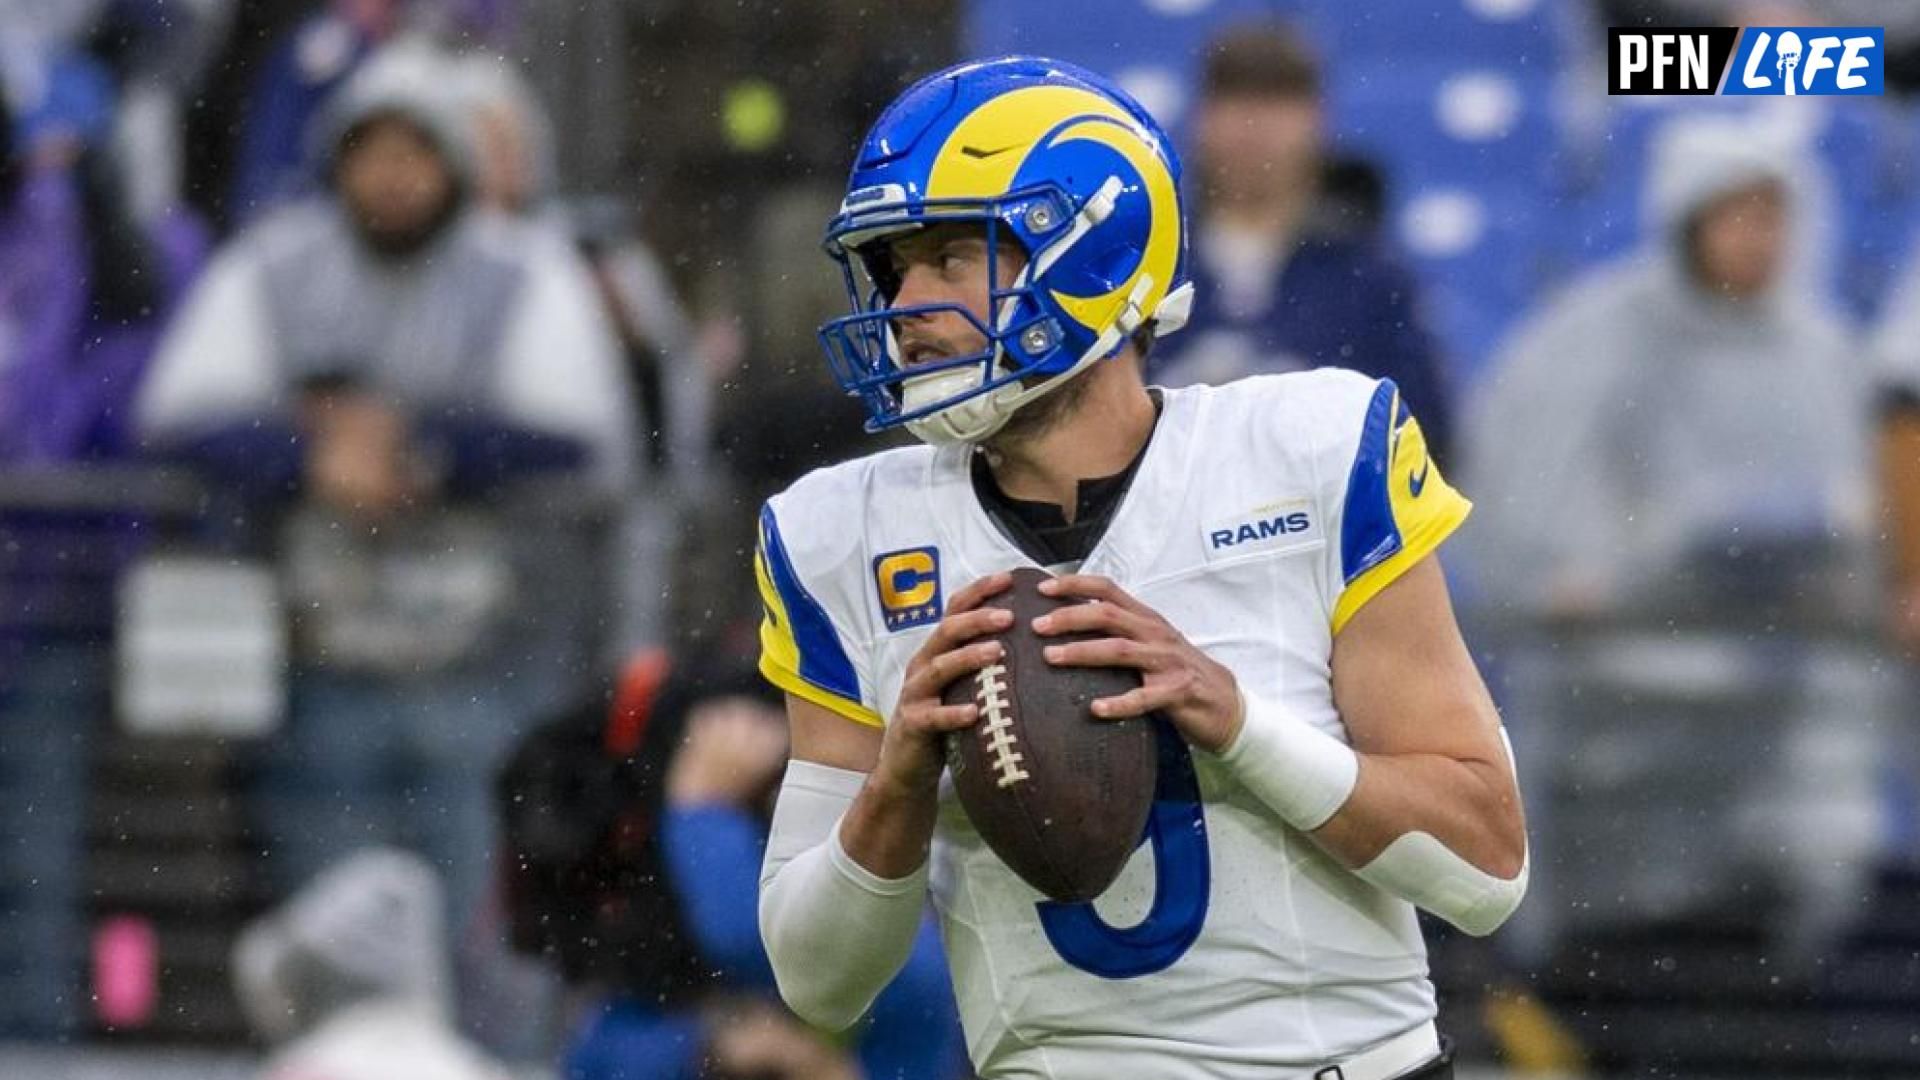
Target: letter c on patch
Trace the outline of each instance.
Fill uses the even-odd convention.
[[[913,608],[928,603],[937,593],[938,579],[932,554],[928,550],[920,549],[894,554],[883,559],[876,575],[884,606],[889,609]]]

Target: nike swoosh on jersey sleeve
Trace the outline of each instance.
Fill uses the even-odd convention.
[[[764,677],[783,690],[865,725],[883,726],[882,717],[862,703],[858,677],[837,632],[825,610],[805,588],[783,545],[772,506],[762,507],[754,571],[763,604],[759,669]]]
[[[1336,603],[1331,625],[1336,635],[1359,609],[1451,535],[1468,516],[1472,504],[1446,482],[1430,457],[1417,419],[1407,410],[1393,381],[1382,379],[1370,399],[1346,491],[1340,541],[1344,587]]]

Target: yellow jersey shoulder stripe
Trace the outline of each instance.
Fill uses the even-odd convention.
[[[780,537],[777,520],[770,505],[762,508],[754,574],[763,604],[760,669],[764,677],[783,690],[867,725],[881,726],[881,717],[862,703],[858,675],[826,611],[805,588],[791,562]]]
[[[1331,619],[1336,635],[1362,606],[1433,550],[1458,528],[1471,511],[1471,504],[1446,482],[1431,459],[1418,421],[1406,410],[1392,381],[1381,379],[1369,404],[1346,493],[1340,540],[1344,585]]]

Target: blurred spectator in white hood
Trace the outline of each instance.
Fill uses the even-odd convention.
[[[1520,328],[1490,370],[1468,433],[1467,484],[1478,505],[1473,549],[1489,576],[1487,599],[1524,612],[1578,613],[1676,599],[1675,584],[1712,586],[1743,555],[1776,552],[1859,569],[1867,535],[1865,368],[1847,331],[1804,284],[1795,218],[1803,209],[1797,149],[1747,121],[1724,117],[1682,117],[1660,133],[1646,190],[1652,232],[1640,254],[1575,283]]]
[[[1556,924],[1581,928],[1760,910],[1768,922],[1770,957],[1785,978],[1805,974],[1850,925],[1880,846],[1880,661],[1846,633],[1869,613],[1873,589],[1868,485],[1868,367],[1844,327],[1816,300],[1796,219],[1809,214],[1799,169],[1812,155],[1745,119],[1691,115],[1661,131],[1648,181],[1649,237],[1642,253],[1574,285],[1519,331],[1488,377],[1468,428],[1465,481],[1479,512],[1466,531],[1481,618],[1503,623],[1507,705],[1534,722],[1515,729],[1542,866],[1520,934],[1542,942]]]
[[[477,164],[471,117],[458,89],[454,62],[426,47],[393,48],[357,75],[323,113],[313,141],[333,180],[332,192],[278,211],[222,250],[166,339],[137,409],[139,429],[156,445],[189,451],[210,472],[267,495],[304,485],[308,494],[375,519],[423,495],[482,493],[525,472],[579,467],[608,493],[622,489],[631,466],[631,403],[614,338],[583,265],[563,246],[539,241],[532,227],[473,206]],[[290,426],[306,435],[307,462],[286,434]],[[360,438],[334,440],[329,432],[344,423]]]
[[[236,991],[252,1025],[275,1048],[260,1073],[264,1080],[503,1080],[507,1074],[462,1040],[452,1030],[449,967],[444,944],[444,898],[438,876],[423,859],[396,849],[367,849],[327,869],[282,906],[249,924],[236,946],[233,965]]]
[[[289,199],[308,193],[315,178],[305,166],[302,138],[336,91],[393,44],[417,37],[447,44],[502,40],[510,33],[518,0],[328,0],[323,4],[304,4],[314,10],[274,46],[263,67],[248,85],[228,207],[230,218],[243,224]]]
[[[371,838],[417,844],[446,876],[461,928],[485,897],[494,842],[485,780],[521,725],[570,683],[588,645],[603,572],[589,529],[627,491],[632,469],[632,396],[614,336],[580,258],[539,227],[476,206],[471,126],[452,60],[427,48],[393,48],[359,72],[324,113],[314,143],[329,162],[334,191],[274,212],[220,252],[168,333],[135,408],[137,429],[152,451],[196,468],[210,488],[210,528],[234,531],[274,558],[296,619],[286,729],[263,747],[254,787],[281,884],[301,880]]]

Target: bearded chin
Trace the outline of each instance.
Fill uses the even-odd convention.
[[[377,257],[392,261],[403,260],[424,250],[445,233],[460,211],[461,199],[448,198],[434,213],[413,226],[395,227],[376,222],[362,214],[351,214],[357,236],[366,248]]]

